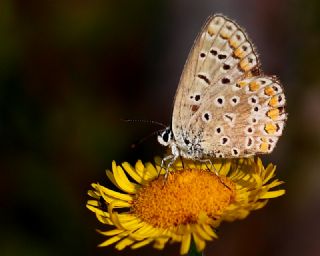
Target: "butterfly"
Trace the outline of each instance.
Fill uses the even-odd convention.
[[[221,14],[210,16],[195,41],[185,64],[175,96],[171,126],[163,130],[158,136],[158,143],[171,148],[172,154],[166,157],[165,161],[170,160],[171,165],[180,156],[187,159],[200,160],[212,158],[238,158],[270,153],[273,151],[279,138],[282,134],[287,115],[285,108],[286,101],[282,86],[276,77],[263,74],[261,70],[259,60],[253,45],[244,31],[233,21]]]

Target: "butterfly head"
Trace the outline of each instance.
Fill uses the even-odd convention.
[[[160,133],[157,138],[158,141],[161,145],[168,146],[173,142],[173,134],[171,128],[172,127],[168,127]]]

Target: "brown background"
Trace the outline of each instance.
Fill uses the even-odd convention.
[[[122,255],[177,255],[179,245],[169,246],[162,252],[147,247],[134,251],[129,249],[119,253],[111,248],[96,248],[96,244],[104,239],[94,231],[100,226],[92,213],[85,208],[86,194],[91,182],[105,182],[104,169],[110,168],[112,160],[134,162],[138,159],[151,160],[165,150],[152,138],[133,150],[129,145],[158,128],[144,125],[122,123],[120,118],[150,119],[170,123],[173,98],[182,69],[192,43],[208,15],[217,12],[222,13],[234,19],[244,27],[257,47],[265,73],[278,75],[285,87],[288,103],[289,120],[278,146],[271,156],[264,157],[264,163],[272,161],[278,165],[278,177],[286,181],[287,194],[281,198],[273,200],[262,210],[252,213],[246,220],[222,225],[219,230],[220,239],[208,245],[205,255],[320,255],[320,169],[320,51],[320,1],[284,0],[255,1],[251,0],[203,1],[172,0],[160,1],[143,0],[139,1],[98,1],[68,0],[47,1],[1,0],[0,5],[0,143],[1,151],[0,206],[0,255]]]

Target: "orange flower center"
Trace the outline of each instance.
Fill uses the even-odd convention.
[[[226,177],[219,177],[210,171],[194,169],[181,170],[170,173],[166,181],[162,176],[152,181],[140,189],[132,203],[132,211],[144,221],[156,227],[166,228],[189,223],[197,223],[200,213],[205,213],[209,217],[217,219],[222,215],[225,209],[233,199],[235,192],[235,186],[233,182]]]

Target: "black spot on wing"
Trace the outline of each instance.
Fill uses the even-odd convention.
[[[198,74],[197,77],[203,80],[204,82],[205,80],[205,84],[206,82],[209,86],[211,82],[209,78],[206,76],[202,74]]]

